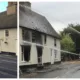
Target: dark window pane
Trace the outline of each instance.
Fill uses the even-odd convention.
[[[36,31],[32,31],[32,42],[33,42],[37,43],[42,44],[42,40],[41,33],[40,33]]]
[[[31,41],[30,40],[30,31],[25,29],[22,29],[22,34],[23,40]]]
[[[5,30],[5,36],[9,36],[9,31],[7,30]]]
[[[54,41],[54,46],[57,46],[57,43],[55,38]]]
[[[46,45],[46,34],[44,37],[44,42]]]

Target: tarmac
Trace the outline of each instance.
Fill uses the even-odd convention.
[[[17,78],[17,57],[12,55],[0,54],[0,78]]]
[[[31,70],[29,71],[31,72],[26,73],[28,72],[23,73],[20,77],[21,78],[68,78],[71,77],[70,78],[73,77],[73,76],[70,75],[74,75],[75,78],[76,77],[80,77],[76,75],[80,75],[78,74],[79,72],[80,74],[79,70],[80,72],[79,68],[80,70],[80,61],[76,60],[78,61],[70,61],[62,62],[61,64],[57,64],[51,65],[47,67],[43,68],[45,69],[39,70],[35,70],[37,69]],[[74,72],[75,72],[75,75],[71,73]],[[67,75],[68,72],[69,75]],[[76,73],[76,72],[77,72],[77,73]]]

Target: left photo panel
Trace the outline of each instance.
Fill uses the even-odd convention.
[[[17,78],[17,2],[6,2],[8,1],[4,2],[1,1],[0,4],[0,78]]]

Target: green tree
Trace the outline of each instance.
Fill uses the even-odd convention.
[[[69,27],[65,28],[64,29],[61,33],[60,31],[61,36],[64,34],[70,34],[71,39],[72,39],[75,44],[75,49],[74,53],[75,53],[79,54],[80,52],[80,33],[79,35],[80,29],[80,24],[68,24],[68,26]],[[70,29],[70,27],[74,28],[74,30],[72,29]],[[79,32],[74,31],[77,30]]]
[[[62,50],[70,51],[71,52],[75,51],[75,45],[69,34],[64,34],[62,35],[61,46]]]

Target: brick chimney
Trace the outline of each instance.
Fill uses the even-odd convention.
[[[20,5],[22,5],[28,8],[31,8],[31,3],[29,2],[20,2]]]
[[[8,2],[7,13],[7,15],[9,15],[17,13],[17,2]]]

